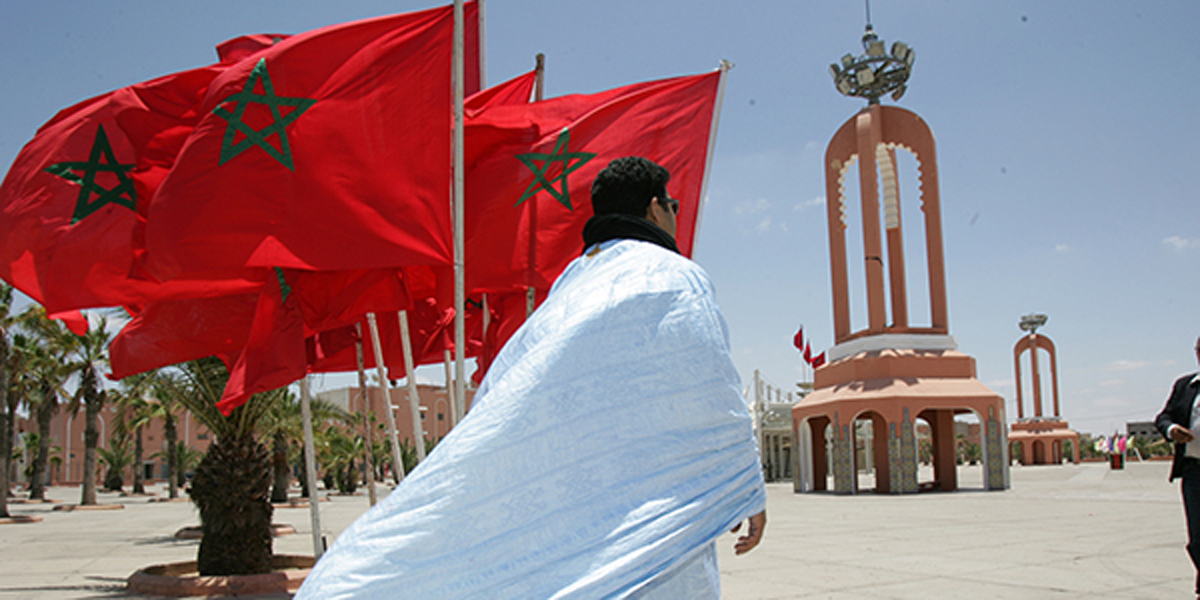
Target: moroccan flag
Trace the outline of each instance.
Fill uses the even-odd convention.
[[[805,343],[803,353],[803,357],[805,361],[811,365],[812,361],[811,346],[807,343]]]
[[[824,365],[826,361],[826,354],[824,351],[817,355],[811,360],[810,364],[814,369],[820,367]]]
[[[464,111],[467,119],[471,118],[480,111],[493,106],[526,104],[530,102],[536,81],[536,71],[530,71],[500,84],[480,91],[464,99]]]
[[[216,407],[227,416],[237,407],[245,403],[252,394],[268,391],[288,385],[306,373],[305,330],[300,310],[282,271],[277,269],[277,277],[265,283],[260,293],[246,343],[229,369],[230,376],[223,395]]]
[[[641,83],[597,94],[566,96],[525,105],[495,106],[477,112],[467,121],[465,130],[466,180],[465,262],[468,291],[500,292],[518,290],[528,286],[546,290],[562,270],[582,249],[582,228],[592,213],[589,188],[597,173],[615,158],[638,154],[659,163],[670,171],[669,194],[681,200],[677,244],[684,255],[691,255],[715,113],[715,107],[723,70],[707,74]]]
[[[60,111],[21,151],[0,187],[0,276],[53,313],[80,308],[144,304],[158,299],[219,295],[253,290],[256,285],[237,276],[221,282],[174,281],[166,284],[130,277],[135,255],[131,240],[139,214],[200,116],[199,106],[209,84],[225,67],[216,65],[166,76],[101,95]]]
[[[227,364],[245,347],[250,329],[253,324],[259,293],[254,292],[201,299],[188,299],[154,302],[137,312],[114,338],[109,347],[111,373],[108,378],[116,380],[135,374],[187,361],[215,355],[223,359]]]
[[[219,59],[223,63],[238,62],[291,36],[284,34],[252,34],[231,39],[217,45],[216,49]]]
[[[451,6],[327,27],[287,38],[232,65],[213,81],[200,111],[203,116],[150,204],[144,238],[147,271],[163,280],[192,275],[216,278],[249,266],[325,270],[396,267],[413,264],[447,264],[451,262],[450,211],[451,66],[452,10]],[[478,3],[466,5],[467,24],[478,23]],[[468,42],[467,73],[478,72],[478,53],[471,54]],[[468,27],[467,38],[478,38],[478,28]]]
[[[793,343],[797,350],[803,351],[804,346],[803,333],[803,328],[802,325],[795,335],[793,339]]]
[[[255,316],[260,304],[261,291],[217,297],[155,302],[138,311],[114,339],[110,347],[111,378],[119,379],[148,370],[212,355],[220,357],[231,365],[246,346],[250,331],[255,328]],[[306,336],[358,321],[366,311],[392,312],[409,307],[408,288],[399,271],[375,270],[316,272],[259,270],[263,277],[277,278],[281,273],[291,304],[304,326]]]

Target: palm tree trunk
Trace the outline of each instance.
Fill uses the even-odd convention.
[[[11,458],[11,438],[7,411],[1,411],[0,416],[0,466],[4,467],[0,471],[0,518],[10,518],[7,505],[8,495],[10,489],[9,470]],[[4,396],[6,385],[0,388],[0,397]],[[0,374],[0,382],[7,378]]]
[[[40,437],[38,451],[34,461],[33,470],[31,475],[29,500],[45,500],[45,477],[51,442],[51,420],[58,407],[57,397],[54,393],[43,389],[43,400],[39,403],[36,413],[36,418]]]
[[[18,402],[15,398],[9,397],[6,415],[7,419],[7,426],[4,432],[7,447],[6,458],[6,473],[8,484],[11,487],[16,480],[16,466],[11,459],[14,448],[15,440],[15,432],[16,410]],[[12,496],[10,488],[5,488],[5,494],[6,498]]]
[[[199,509],[203,534],[197,557],[199,575],[204,576],[266,573],[271,571],[272,546],[271,523],[273,508],[269,500],[271,477],[271,459],[267,448],[248,435],[244,437],[219,438],[210,448],[196,470],[191,491],[192,500]]]
[[[135,444],[133,474],[133,494],[144,494],[145,491],[142,474],[142,465],[144,448],[143,445],[143,431],[141,425],[135,429]]]
[[[303,498],[310,498],[308,482],[306,453],[303,447],[300,451],[300,461],[301,477],[300,475],[301,492],[300,496]]]
[[[175,417],[172,412],[167,411],[164,418],[164,435],[167,445],[167,465],[168,495],[170,499],[174,499],[178,497],[179,478],[178,459],[177,451]]]
[[[11,432],[11,422],[8,411],[8,388],[9,376],[7,367],[8,347],[7,332],[0,328],[0,518],[9,518],[7,503],[10,486],[9,476],[12,451],[11,450],[12,437]]]
[[[85,401],[85,425],[84,439],[85,445],[83,469],[83,481],[81,487],[81,505],[97,505],[96,475],[97,457],[97,451],[99,439],[98,414],[102,400],[92,387],[92,392],[84,391]],[[88,385],[88,378],[85,373],[83,385]],[[94,385],[94,380],[90,383]]]
[[[271,499],[271,503],[288,503],[288,491],[290,484],[290,466],[287,459],[288,451],[287,434],[281,429],[277,429],[273,436],[272,455],[273,481]]]

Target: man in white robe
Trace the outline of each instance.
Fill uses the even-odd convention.
[[[747,520],[750,528],[734,545],[738,555],[757,546],[765,526],[765,492],[751,421],[729,353],[727,332],[706,273],[674,249],[676,201],[667,196],[667,171],[646,159],[630,157],[614,161],[598,175],[592,190],[595,214],[584,230],[585,250],[558,278],[545,302],[509,341],[488,372],[469,414],[395,491],[346,530],[310,574],[296,598],[681,598],[720,598],[714,541],[722,532]]]

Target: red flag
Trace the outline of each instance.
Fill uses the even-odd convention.
[[[338,25],[290,37],[226,69],[210,86],[201,111],[202,117],[150,205],[145,233],[146,267],[163,280],[193,273],[214,276],[250,266],[326,270],[393,267],[414,264],[447,264],[451,262],[449,194],[450,151],[452,7],[441,8]],[[477,22],[478,3],[467,3],[468,23]],[[468,49],[468,72],[479,70]]]
[[[813,368],[819,368],[824,364],[826,360],[825,356],[825,352],[822,353],[814,357],[810,363]]]
[[[60,313],[46,315],[51,319],[56,319],[62,322],[69,331],[79,336],[83,336],[87,334],[89,327],[89,323],[86,317],[79,310],[73,310]]]
[[[811,365],[812,359],[811,348],[810,346],[806,341],[803,352],[803,357],[805,361]]]
[[[526,104],[530,102],[536,81],[537,71],[531,71],[505,82],[481,91],[472,95],[464,100],[464,110],[468,120],[480,111],[492,106]]]
[[[583,226],[592,213],[589,188],[596,174],[614,158],[640,154],[666,167],[672,175],[668,188],[672,196],[681,199],[677,243],[683,254],[691,256],[701,192],[721,72],[707,74],[643,83],[591,95],[567,96],[527,105],[490,107],[475,114],[466,124],[466,243],[467,287],[473,291],[508,291],[530,286],[546,290],[570,260],[580,253]]]
[[[254,289],[255,283],[243,280],[216,282],[175,281],[166,284],[129,277],[134,260],[131,236],[141,210],[199,117],[197,110],[208,85],[224,67],[213,66],[174,74],[104,94],[58,112],[21,151],[0,188],[0,276],[54,313],[78,308],[135,305],[166,298],[221,295]]]
[[[270,47],[279,42],[292,36],[284,34],[252,34],[231,39],[217,45],[216,49],[220,61],[224,63],[237,62]]]
[[[215,355],[220,357],[228,364],[246,344],[248,334],[253,324],[259,293],[255,292],[203,299],[186,299],[151,303],[133,317],[114,338],[109,347],[111,379],[118,380],[131,375],[182,362]]]
[[[471,377],[476,384],[480,384],[494,360],[507,342],[526,320],[527,306],[527,292],[488,293],[488,304],[492,314],[490,323],[481,345],[477,359],[477,368]],[[535,304],[539,304],[546,298],[547,290],[536,290]]]
[[[793,339],[794,346],[798,349],[797,350],[803,351],[804,346],[803,333],[803,328],[802,325],[795,335]]]
[[[247,401],[251,395],[285,386],[302,377],[306,371],[305,331],[300,309],[281,270],[276,270],[279,277],[266,283],[260,293],[246,344],[229,370],[230,376],[223,395],[216,407],[226,416]]]

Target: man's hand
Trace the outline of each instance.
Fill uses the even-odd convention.
[[[735,555],[741,555],[751,550],[757,546],[761,540],[763,532],[765,528],[766,520],[765,510],[747,519],[749,526],[746,535],[739,537],[735,544]],[[741,527],[741,522],[731,530],[731,533],[737,533]]]
[[[1171,439],[1176,442],[1183,443],[1190,443],[1194,441],[1195,437],[1189,429],[1174,423],[1168,432]]]

